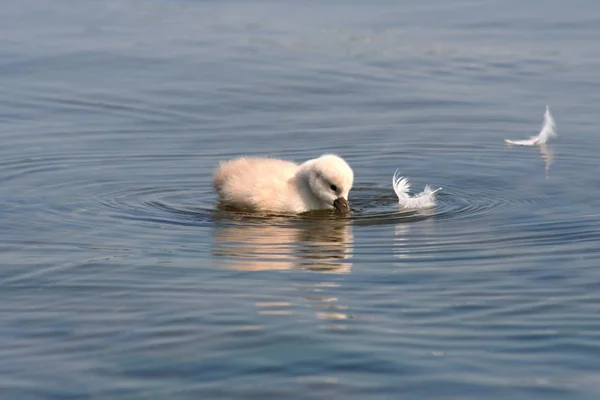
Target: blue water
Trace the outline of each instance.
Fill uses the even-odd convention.
[[[6,0],[0,20],[0,399],[268,399],[600,399],[600,120],[600,5],[595,1],[478,1],[328,2],[113,0],[102,1]],[[344,157],[355,171],[351,217],[313,216],[270,218],[217,211],[210,176],[219,161],[243,154],[275,156],[300,162],[332,151]],[[443,188],[436,208],[420,213],[399,210],[390,182],[395,170],[410,178],[416,191],[426,184]],[[547,103],[557,122],[559,136],[543,148],[506,147],[504,138],[523,139],[538,133]]]

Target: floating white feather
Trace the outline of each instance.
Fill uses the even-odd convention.
[[[398,170],[394,174],[392,182],[393,184],[393,188],[399,200],[399,204],[404,208],[417,209],[434,207],[436,203],[435,194],[443,188],[432,190],[430,186],[426,185],[423,192],[411,196],[409,195],[410,183],[407,178],[398,175]]]
[[[528,146],[532,146],[545,144],[550,137],[557,136],[555,120],[550,113],[549,106],[546,106],[546,110],[544,116],[544,122],[541,130],[539,134],[528,139],[524,140],[513,140],[505,139],[506,143],[514,145]]]

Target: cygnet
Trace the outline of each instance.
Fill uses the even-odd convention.
[[[227,161],[221,162],[214,175],[213,183],[222,205],[240,210],[289,214],[297,214],[313,210],[335,209],[343,213],[349,213],[348,195],[353,185],[353,171],[343,159],[336,155],[326,154],[318,158],[309,160],[299,165],[293,162],[276,159],[253,157],[243,157]]]

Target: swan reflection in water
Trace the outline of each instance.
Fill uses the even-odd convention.
[[[436,227],[434,218],[435,214],[435,210],[431,208],[406,212],[406,219],[396,224],[393,251],[393,256],[403,262],[413,261],[431,252],[431,246],[436,245]],[[401,267],[407,268],[406,264]]]
[[[548,145],[543,144],[538,146],[540,151],[541,156],[544,161],[545,165],[545,173],[546,179],[549,179],[549,168],[552,161],[554,157],[554,151],[551,149],[546,146]]]
[[[349,273],[351,268],[353,237],[350,219],[327,217],[322,218],[312,217],[288,219],[282,218],[226,220],[218,221],[213,230],[214,242],[213,253],[218,259],[218,265],[223,267],[248,271],[285,270],[296,268],[329,273]]]
[[[540,144],[535,146],[539,149],[540,155],[541,157],[544,162],[545,168],[545,175],[546,179],[549,179],[549,172],[550,166],[554,158],[555,154],[553,150],[545,144]],[[514,147],[510,144],[506,144],[508,148]]]
[[[293,218],[246,219],[234,220],[227,218],[216,222],[213,232],[214,239],[213,252],[218,266],[245,271],[268,271],[296,269],[338,274],[349,273],[352,266],[353,238],[351,220],[346,218],[307,218],[297,217]],[[313,282],[293,285],[298,291],[293,298],[286,297],[277,299],[270,297],[254,302],[260,314],[283,315],[295,314],[297,304],[306,301],[310,304],[316,319],[328,321],[323,327],[327,329],[347,329],[346,325],[340,321],[352,318],[347,306],[340,304],[337,294],[342,283],[325,278],[320,282]]]

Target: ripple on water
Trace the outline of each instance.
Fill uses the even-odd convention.
[[[223,213],[215,209],[215,197],[205,172],[203,179],[193,173],[194,158],[181,156],[140,156],[124,155],[108,157],[96,154],[66,154],[50,157],[21,159],[15,158],[2,161],[3,173],[0,180],[6,183],[14,179],[31,179],[33,184],[25,193],[35,195],[69,197],[76,209],[70,209],[61,204],[45,210],[46,214],[67,219],[98,216],[121,220],[195,226],[207,226],[216,218],[223,218]],[[397,200],[391,189],[367,184],[358,184],[352,191],[353,214],[349,218],[352,225],[361,226],[410,223],[432,218],[436,220],[478,218],[488,215],[507,215],[525,204],[542,205],[544,198],[520,198],[518,193],[494,187],[466,189],[447,184],[438,196],[438,203],[434,208],[426,210],[401,210],[397,205]],[[340,218],[328,213],[304,215],[300,220]],[[129,178],[140,174],[152,176],[153,185],[141,187],[139,175],[135,180]],[[169,164],[170,172],[157,175],[151,171],[163,164]],[[234,219],[245,217],[248,222],[251,216],[233,212],[228,214]],[[126,173],[134,169],[138,174]],[[297,217],[289,221],[299,221]],[[179,164],[179,168],[172,167]],[[85,224],[85,220],[79,222]]]
[[[373,183],[359,181],[353,190],[351,200],[353,212],[350,216],[339,216],[331,212],[319,212],[296,216],[251,215],[244,213],[219,210],[206,168],[199,168],[197,157],[182,154],[152,155],[126,154],[110,154],[89,152],[25,158],[13,157],[3,160],[0,179],[5,185],[31,183],[21,194],[30,198],[43,197],[43,209],[37,209],[35,226],[42,227],[59,222],[73,231],[110,231],[109,224],[121,223],[122,231],[152,239],[156,243],[163,241],[161,230],[149,229],[149,223],[154,227],[169,226],[189,230],[188,235],[208,229],[213,238],[212,252],[216,265],[242,270],[282,270],[296,268],[325,272],[350,272],[354,256],[384,251],[389,244],[380,231],[374,232],[374,236],[362,239],[360,249],[356,245],[356,229],[393,227],[395,257],[406,261],[409,254],[411,260],[450,262],[460,259],[477,260],[526,257],[535,253],[535,247],[546,246],[549,254],[560,254],[565,243],[575,244],[582,252],[589,252],[590,243],[600,239],[600,230],[585,218],[557,220],[543,224],[526,214],[547,207],[548,198],[525,196],[517,190],[493,181],[483,184],[444,184],[435,207],[423,210],[400,210],[392,188]],[[39,206],[40,202],[29,200],[31,209]],[[212,155],[212,166],[222,156]],[[495,255],[488,254],[490,246],[496,250]],[[517,157],[532,157],[527,152]],[[462,223],[469,229],[457,229]],[[19,214],[10,218],[15,222]]]
[[[535,2],[518,2],[519,16],[502,2],[354,2],[346,8],[313,2],[270,2],[142,1],[83,2],[37,1],[39,7],[8,0],[0,16],[6,40],[1,41],[0,145],[0,264],[0,373],[6,398],[164,397],[217,398],[369,398],[403,396],[411,398],[598,398],[598,303],[600,223],[597,164],[597,45],[597,19],[566,2],[547,2],[542,19]],[[245,153],[306,160],[325,152],[339,152],[355,169],[356,185],[350,196],[354,213],[344,218],[328,212],[296,216],[263,216],[217,210],[209,175],[219,160]],[[434,208],[420,211],[400,210],[389,180],[397,167],[420,189],[427,183],[444,187]],[[502,139],[535,135],[546,101],[554,102],[560,136],[546,148],[506,148]]]

